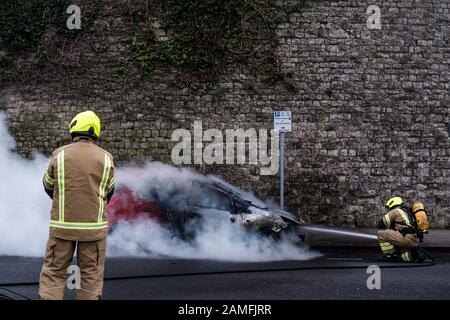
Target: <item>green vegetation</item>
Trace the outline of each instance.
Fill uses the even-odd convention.
[[[30,72],[33,67],[44,68],[48,63],[44,47],[43,38],[46,32],[51,29],[59,36],[70,39],[74,39],[83,31],[74,29],[71,30],[66,27],[66,22],[69,15],[65,13],[67,8],[74,1],[66,0],[54,0],[50,1],[34,0],[15,0],[11,1],[0,1],[0,81],[9,81],[13,80],[20,81],[20,76]],[[99,4],[100,0],[91,1],[88,12],[82,16],[82,23],[88,26],[99,16]]]
[[[275,32],[276,25],[286,20],[291,13],[301,10],[304,4],[277,6],[274,1],[262,0],[170,0],[162,19],[163,26],[170,34],[169,40],[159,44],[154,37],[143,34],[141,30],[137,30],[131,49],[132,53],[136,54],[136,61],[139,66],[144,77],[150,75],[156,66],[163,65],[176,68],[196,80],[205,81],[211,80],[227,66],[236,63],[245,63],[252,61],[259,71],[263,73],[267,81],[272,84],[282,81],[286,83],[289,90],[295,89],[278,66],[275,51],[278,44]],[[135,19],[139,11],[133,11],[130,15]]]
[[[115,14],[122,17],[134,31],[129,43],[130,60],[137,66],[143,79],[152,75],[156,69],[165,68],[177,70],[180,82],[194,85],[199,83],[212,81],[229,66],[241,64],[250,64],[254,72],[263,74],[268,83],[284,82],[289,90],[294,88],[278,65],[275,52],[278,45],[275,28],[280,23],[287,20],[290,14],[301,10],[303,5],[286,5],[280,6],[269,0],[136,0],[136,1],[116,3],[113,9]],[[91,1],[79,5],[82,9],[82,30],[70,30],[66,28],[66,8],[73,2],[69,0],[42,1],[38,0],[14,0],[0,3],[0,10],[2,17],[0,21],[0,81],[5,80],[18,79],[17,75],[24,74],[34,67],[45,68],[49,66],[47,52],[56,48],[48,48],[44,35],[51,30],[61,39],[74,39],[83,33],[90,33],[98,43],[92,44],[101,52],[108,51],[108,42],[91,28],[93,21],[102,15],[107,16],[110,12],[102,12],[105,6],[102,0]],[[168,36],[165,41],[160,41],[151,30],[154,18],[158,18],[162,29],[166,30]]]

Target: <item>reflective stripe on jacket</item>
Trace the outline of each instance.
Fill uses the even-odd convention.
[[[53,190],[53,202],[51,212],[50,233],[57,238],[80,241],[92,241],[104,238],[107,234],[106,208],[107,196],[114,188],[115,182],[115,173],[112,155],[95,144],[91,139],[76,138],[72,143],[54,151],[48,169],[44,175],[44,185],[47,190]]]
[[[408,214],[403,210],[399,208],[397,208],[390,211],[383,217],[383,221],[386,227],[386,228],[391,229],[398,231],[399,231],[408,226],[411,226],[411,222],[409,220]]]

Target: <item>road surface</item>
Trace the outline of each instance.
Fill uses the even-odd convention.
[[[254,299],[450,299],[450,251],[443,249],[429,251],[437,261],[437,265],[424,267],[388,268],[383,267],[398,265],[380,261],[377,248],[327,248],[321,250],[323,256],[309,261],[283,261],[252,263],[243,263],[202,260],[139,258],[108,258],[105,277],[112,280],[105,280],[104,299]],[[38,258],[8,257],[0,257],[0,284],[10,284],[17,282],[34,282],[38,280],[42,259]],[[368,274],[366,267],[373,264],[381,266],[381,289],[368,290],[367,285]],[[33,299],[37,298],[37,284],[11,286],[7,288]],[[0,292],[19,299],[19,297],[0,290]],[[73,298],[73,291],[66,294],[68,299]],[[138,278],[119,279],[134,276]],[[347,268],[357,266],[361,269]]]

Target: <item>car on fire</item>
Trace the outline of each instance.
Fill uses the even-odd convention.
[[[156,190],[143,195],[136,192],[127,186],[121,186],[116,192],[108,205],[108,221],[113,231],[115,225],[121,221],[132,221],[141,218],[150,218],[159,223],[166,225],[184,240],[193,236],[187,225],[193,221],[200,222],[208,215],[214,214],[227,216],[229,223],[238,223],[248,230],[252,230],[263,234],[277,237],[282,232],[286,232],[303,223],[300,218],[288,212],[281,210],[272,210],[264,206],[260,202],[256,203],[234,188],[218,181],[195,181],[188,190],[183,192],[179,191],[170,195],[171,201],[167,201],[167,197],[162,197]]]

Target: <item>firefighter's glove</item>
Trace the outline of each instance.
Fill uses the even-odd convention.
[[[408,226],[403,228],[400,230],[400,233],[404,236],[406,236],[408,234],[412,234],[416,233],[414,229],[412,227]]]
[[[378,222],[377,227],[378,229],[382,230],[386,229],[386,226],[383,220],[384,219],[380,219]]]

